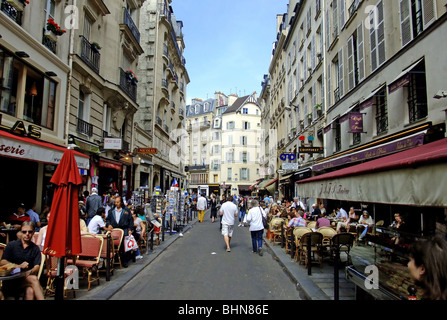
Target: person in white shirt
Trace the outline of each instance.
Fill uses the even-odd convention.
[[[251,200],[251,208],[247,214],[247,222],[250,225],[249,230],[251,233],[252,245],[253,249],[253,253],[258,253],[261,257],[263,254],[262,248],[264,228],[263,221],[263,217],[266,218],[266,214],[263,209],[259,205],[258,200]]]
[[[101,234],[102,232],[100,231],[107,231],[104,220],[105,218],[105,208],[99,208],[96,213],[96,214],[90,221],[88,225],[88,229],[90,233],[97,234]]]
[[[207,201],[205,197],[204,197],[200,194],[198,199],[197,201],[198,219],[200,223],[202,223],[204,218],[205,211],[207,208]]]
[[[228,197],[226,202],[222,204],[219,213],[221,217],[222,229],[222,234],[224,237],[225,243],[227,247],[226,251],[229,252],[231,251],[230,245],[231,243],[231,239],[233,234],[235,218],[238,217],[238,209],[236,205],[232,202],[232,198]]]

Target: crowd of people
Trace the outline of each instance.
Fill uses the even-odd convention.
[[[198,222],[203,223],[205,212],[209,209],[212,223],[220,219],[220,228],[225,244],[227,252],[231,252],[231,241],[235,226],[249,228],[252,242],[252,252],[263,256],[263,240],[268,221],[278,217],[286,219],[286,228],[307,226],[311,221],[315,221],[315,229],[331,226],[339,233],[347,231],[353,224],[357,230],[359,240],[363,239],[375,222],[367,210],[357,211],[351,206],[348,211],[340,207],[334,208],[329,215],[323,203],[313,204],[310,210],[296,197],[291,201],[273,201],[272,197],[267,196],[263,198],[224,195],[220,198],[214,194],[207,198],[200,194],[186,196],[185,208],[190,216],[192,211],[198,211]],[[15,296],[22,294],[25,299],[43,300],[44,295],[37,276],[41,262],[41,250],[45,242],[48,223],[51,219],[51,209],[46,207],[39,216],[35,211],[35,204],[28,207],[20,202],[16,211],[7,218],[8,227],[17,229],[16,240],[12,239],[6,247],[0,261],[0,267],[12,263],[26,273],[25,277],[3,283],[0,292],[0,301],[6,296]],[[137,241],[146,231],[147,224],[161,227],[161,219],[147,202],[144,206],[133,206],[118,195],[113,195],[105,201],[97,192],[97,188],[92,188],[91,194],[85,193],[79,198],[80,228],[81,234],[102,234],[117,228],[124,230],[124,236],[133,235]],[[418,240],[411,246],[408,269],[413,280],[424,289],[424,298],[432,300],[447,300],[447,242],[440,238]],[[132,258],[141,259],[142,255],[138,250],[125,252],[121,248],[120,255],[122,264],[125,269]],[[406,231],[407,225],[402,215],[396,212],[390,228],[401,231]],[[397,236],[391,239],[396,245],[403,239]],[[35,241],[33,234],[39,230],[39,235]],[[0,233],[4,240],[7,235]],[[146,219],[148,224],[143,223]]]

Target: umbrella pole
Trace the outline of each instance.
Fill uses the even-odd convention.
[[[58,263],[57,274],[55,292],[55,300],[64,300],[64,263],[65,257],[60,257],[62,258],[58,258]]]

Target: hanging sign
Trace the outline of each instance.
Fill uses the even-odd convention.
[[[349,114],[350,128],[350,133],[364,133],[363,128],[363,114],[358,112],[352,112]]]

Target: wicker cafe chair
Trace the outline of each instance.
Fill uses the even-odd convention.
[[[45,265],[47,281],[46,287],[43,294],[47,297],[54,296],[55,294],[55,279],[57,278],[58,258],[53,256],[45,255]],[[71,263],[73,259],[64,259],[64,279],[69,275],[70,275],[72,271],[66,269],[67,265]],[[64,282],[64,297],[67,297],[67,290]],[[73,295],[75,298],[75,292],[73,288]]]
[[[114,246],[114,261],[117,261],[113,263],[116,264],[120,266],[121,269],[122,267],[121,259],[120,257],[119,250],[121,245],[123,241],[124,234],[124,230],[119,228],[114,228],[111,232],[112,237]]]
[[[291,253],[293,248],[294,236],[293,234],[294,228],[287,228],[285,232],[285,250],[286,254],[290,254]]]
[[[347,263],[352,265],[352,261],[350,255],[350,251],[354,244],[355,238],[355,236],[351,233],[341,233],[333,236],[331,240],[330,248],[331,252],[331,257],[333,257],[334,251],[337,247],[338,248],[340,253],[343,252],[347,255]]]
[[[280,218],[275,218],[271,220],[270,227],[271,240],[270,240],[273,244],[274,246],[276,241],[277,242],[279,243],[281,240],[282,235],[283,235],[281,231],[281,225],[285,224],[284,223],[284,219]]]
[[[311,253],[311,260],[313,256],[314,260],[316,254],[318,257],[318,262],[322,268],[323,257],[322,248],[323,234],[319,232],[308,232],[301,237],[300,244],[300,265],[303,261],[307,269],[308,264],[313,262],[308,260],[308,241],[310,237],[311,247],[310,249]]]
[[[1,260],[3,253],[6,247],[6,244],[0,243],[0,260]]]
[[[309,228],[305,227],[295,227],[293,230],[294,239],[295,243],[295,261],[298,261],[300,255],[301,239],[303,235],[313,231]]]
[[[87,272],[88,276],[88,290],[90,290],[92,282],[97,281],[99,286],[100,281],[99,272],[99,266],[100,258],[104,241],[102,237],[98,237],[93,235],[82,235],[81,240],[82,252],[78,256],[75,264],[78,268],[82,268],[84,279]]]
[[[148,238],[148,234],[147,232],[148,228],[147,225],[148,225],[147,221],[142,221],[142,222],[144,226],[140,236],[139,243],[139,245],[138,243],[140,249],[147,249]]]
[[[313,229],[317,228],[316,227],[316,221],[311,221],[307,223],[307,227]]]
[[[323,239],[322,244],[324,252],[325,254],[330,248],[330,244],[332,237],[336,234],[337,234],[336,230],[335,230],[331,227],[320,227],[317,231],[323,234]]]

